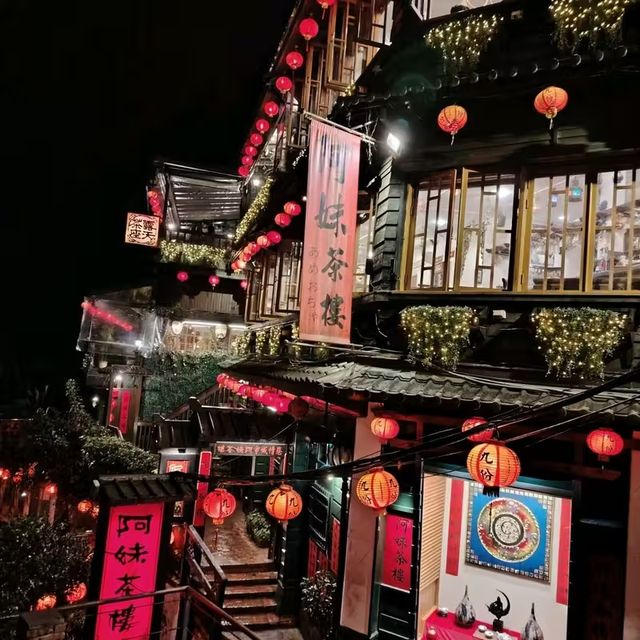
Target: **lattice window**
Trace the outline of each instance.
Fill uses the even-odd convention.
[[[360,192],[358,199],[358,219],[357,236],[354,260],[354,275],[353,292],[367,292],[369,283],[369,275],[366,274],[366,260],[372,257],[372,251],[375,226],[375,218],[373,212],[373,198],[366,192]]]

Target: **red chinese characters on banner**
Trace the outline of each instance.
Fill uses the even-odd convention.
[[[305,340],[344,343],[350,343],[352,293],[360,147],[360,137],[316,121],[311,121],[307,197],[300,309],[300,339]]]
[[[164,505],[160,503],[112,506],[109,517],[99,599],[117,598],[154,592],[156,583]],[[95,640],[146,640],[150,635],[153,610],[153,596],[103,605],[98,607]]]
[[[193,518],[193,524],[196,526],[204,526],[205,522],[205,515],[203,508],[203,503],[209,489],[209,481],[199,480],[196,487],[197,493]],[[200,454],[198,470],[198,475],[208,477],[211,471],[212,461],[212,451],[202,451]]]
[[[238,443],[222,441],[218,441],[215,445],[215,450],[218,455],[249,456],[269,456],[282,457],[286,450],[286,443],[276,444],[252,443]]]
[[[392,588],[407,592],[411,591],[411,576],[412,570],[411,557],[413,534],[413,522],[409,519],[394,515],[387,515],[383,562],[382,584]]]
[[[127,433],[128,429],[129,413],[131,398],[131,391],[128,389],[122,389],[120,396],[119,429],[123,435]]]

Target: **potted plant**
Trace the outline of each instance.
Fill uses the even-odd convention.
[[[266,515],[266,514],[259,510],[253,510],[246,515],[246,522],[247,532],[251,538],[258,547],[265,548],[269,546],[272,538],[272,524]]]
[[[335,639],[334,618],[334,598],[336,590],[336,577],[329,571],[318,571],[313,576],[303,579],[301,585],[301,614],[300,627],[305,640],[331,640]]]

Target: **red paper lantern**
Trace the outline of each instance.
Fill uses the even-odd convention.
[[[284,212],[290,216],[295,217],[301,213],[301,206],[297,203],[293,201],[289,201],[284,206]]]
[[[291,217],[285,213],[278,213],[275,217],[274,219],[276,224],[281,227],[286,227],[290,225],[291,221]]]
[[[228,374],[222,373],[220,373],[216,378],[216,382],[220,385],[221,385],[229,378]]]
[[[241,258],[236,261],[237,263],[238,270],[243,270],[245,269],[247,265],[247,261]]]
[[[44,487],[44,492],[49,495],[52,496],[56,494],[58,490],[57,485],[54,483],[49,483]]]
[[[297,51],[291,51],[286,55],[285,60],[286,64],[294,71],[298,69],[302,66],[304,62],[304,58],[302,54]]]
[[[380,439],[383,444],[387,444],[389,440],[396,438],[399,433],[400,427],[397,421],[389,418],[377,417],[372,420],[370,427],[373,434]]]
[[[231,262],[230,266],[232,270],[232,271],[236,271],[240,270],[237,260],[233,260],[235,261]]]
[[[260,119],[256,121],[255,127],[259,132],[264,134],[265,133],[270,130],[270,125],[268,121],[264,119]]]
[[[278,244],[280,243],[282,238],[281,234],[276,231],[269,231],[266,235],[271,244]]]
[[[254,161],[253,157],[252,157],[248,155],[244,155],[241,159],[241,164],[244,166],[250,167],[252,165]]]
[[[534,106],[537,111],[547,117],[550,121],[549,129],[553,127],[553,121],[557,114],[567,106],[568,102],[568,94],[564,89],[553,86],[549,86],[536,95],[534,102]]]
[[[309,410],[309,405],[306,401],[299,397],[297,397],[290,401],[287,411],[288,413],[298,420],[306,416]]]
[[[269,101],[264,104],[263,109],[266,115],[271,118],[276,116],[279,112],[279,108],[278,104],[274,101]]]
[[[516,481],[520,473],[521,467],[519,459],[516,453],[501,442],[491,441],[474,446],[469,453],[467,459],[467,468],[472,478],[483,485],[485,495],[498,496],[500,487],[508,487]]]
[[[262,403],[264,402],[264,399],[268,392],[266,389],[262,388],[255,388],[252,395],[252,398],[255,402]]]
[[[0,470],[0,480],[6,481],[6,480],[10,479],[11,475],[11,471],[9,469],[3,468],[1,469]]]
[[[452,145],[456,134],[466,125],[468,117],[465,109],[458,105],[449,105],[440,111],[437,120],[439,127],[444,131],[451,134],[451,143]]]
[[[257,148],[251,144],[246,144],[243,150],[245,155],[247,155],[253,157],[257,155]]]
[[[282,484],[281,486],[273,490],[268,496],[265,504],[267,512],[274,518],[282,523],[286,522],[298,516],[302,510],[303,502],[301,497],[290,485]]]
[[[488,428],[477,433],[467,436],[468,440],[476,443],[487,442],[493,438],[494,432],[494,428]],[[487,423],[487,420],[481,417],[473,417],[464,421],[461,428],[463,433],[473,428]]]
[[[211,517],[214,525],[222,525],[225,519],[231,516],[236,511],[236,500],[234,496],[225,489],[219,488],[207,494],[203,502],[203,509],[207,516]]]
[[[90,512],[93,507],[93,503],[89,500],[81,500],[77,505],[77,509],[79,513],[86,513]]]
[[[249,139],[251,144],[257,147],[263,144],[263,137],[258,133],[253,133],[251,134]]]
[[[238,390],[237,394],[243,397],[247,397],[247,396],[249,389],[249,385],[243,384],[238,388]]]
[[[53,594],[46,594],[37,600],[35,607],[35,611],[41,611],[53,608],[56,604],[57,600],[56,596]]]
[[[293,86],[293,82],[289,77],[285,76],[281,76],[276,79],[275,84],[276,88],[282,93],[284,94],[291,90]]]
[[[356,494],[361,503],[368,507],[372,508],[379,515],[384,515],[386,508],[396,502],[400,493],[398,483],[394,476],[381,468],[377,468],[359,478],[356,488]]]
[[[189,274],[185,271],[179,271],[176,275],[177,280],[181,282],[186,282],[189,278]]]
[[[217,286],[220,282],[220,278],[217,275],[213,274],[209,276],[208,280],[209,284],[213,287]]]
[[[238,168],[238,174],[242,177],[248,177],[248,176],[250,172],[250,168],[246,166],[242,166]]]
[[[319,32],[319,26],[317,22],[312,18],[305,18],[300,22],[299,27],[299,33],[307,42],[317,36]]]
[[[287,413],[290,405],[291,401],[290,399],[283,395],[278,395],[277,400],[274,407],[278,413]]]
[[[271,243],[266,235],[262,235],[257,238],[257,243],[260,247],[264,248],[268,248],[271,244]]]
[[[87,595],[87,587],[85,583],[81,582],[73,586],[66,591],[65,594],[66,599],[69,604],[73,604],[82,601]]]
[[[255,241],[254,243],[253,241],[248,243],[247,248],[249,252],[253,255],[257,254],[260,250],[260,246]]]
[[[335,4],[335,0],[317,0],[323,10],[325,10],[329,7],[334,5]]]
[[[615,456],[620,454],[624,447],[624,442],[621,436],[610,428],[600,428],[590,432],[586,439],[587,445],[591,451],[597,455],[600,461],[608,461],[610,456]]]
[[[243,290],[246,290],[248,287],[248,282],[245,278],[244,280],[241,280],[240,285]]]
[[[262,398],[262,402],[265,406],[270,407],[275,409],[279,398],[278,394],[271,392],[267,391],[267,392]]]

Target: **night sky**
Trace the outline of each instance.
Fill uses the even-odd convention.
[[[109,3],[79,2],[46,3],[29,0],[6,0],[0,7],[0,151],[3,160],[0,208],[2,271],[0,405],[30,386],[61,383],[69,375],[79,376],[80,357],[75,351],[82,294],[126,280],[148,257],[148,251],[122,245],[126,210],[145,210],[145,185],[155,157],[235,171],[241,146],[257,112],[268,69],[293,6],[294,1],[137,0]]]

